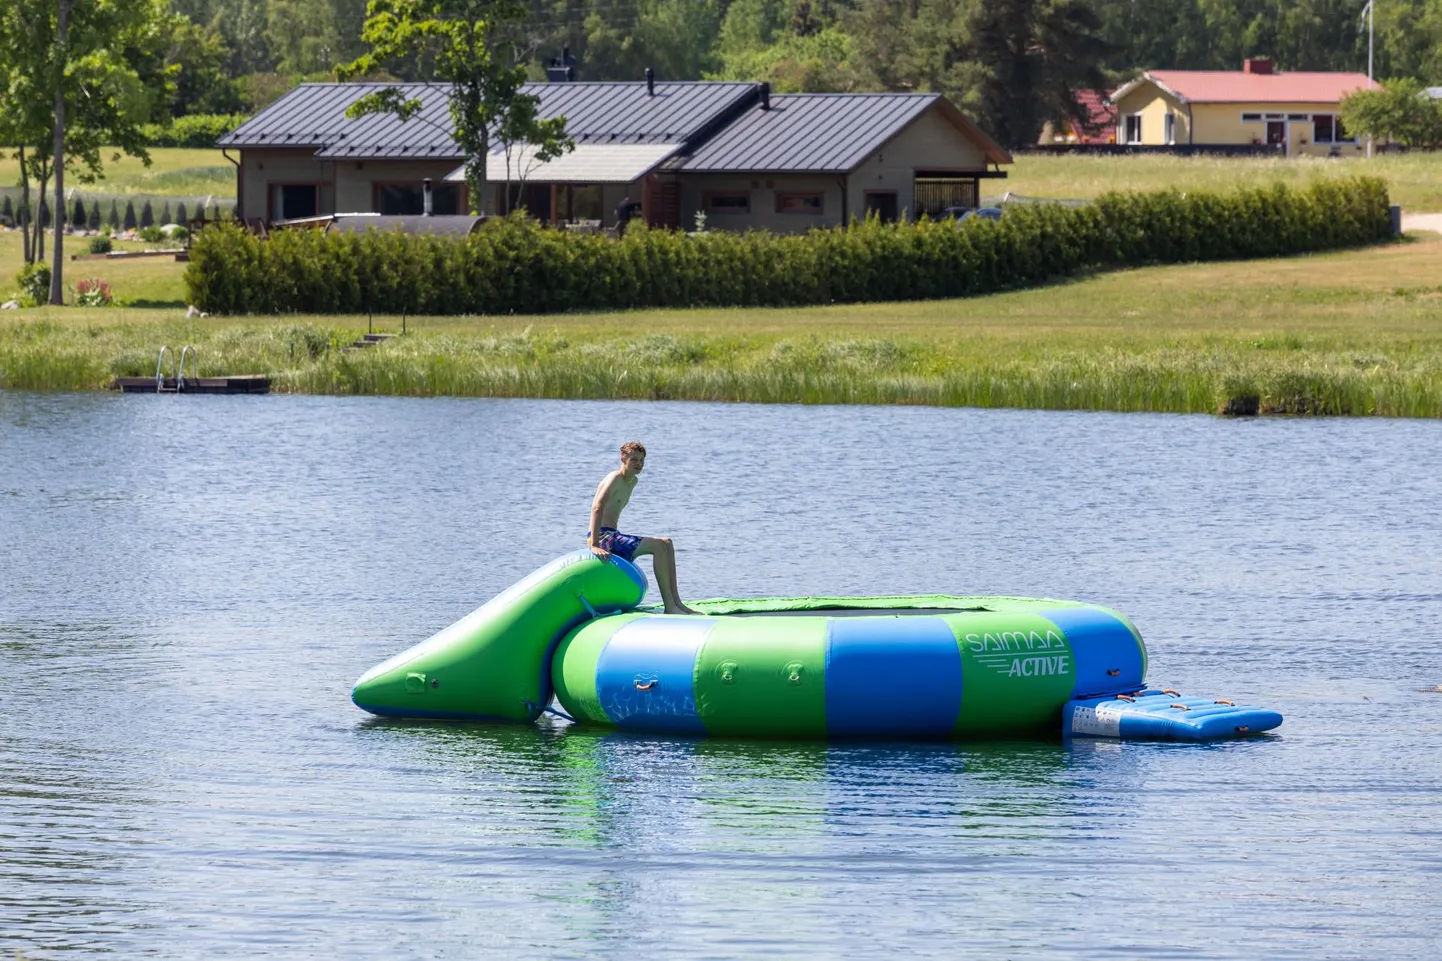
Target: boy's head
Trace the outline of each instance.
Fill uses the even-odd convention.
[[[638,441],[628,441],[621,446],[620,453],[622,462],[628,471],[635,472],[639,471],[643,468],[646,455],[646,450],[643,444]]]

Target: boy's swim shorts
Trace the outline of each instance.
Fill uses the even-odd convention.
[[[621,533],[616,528],[602,526],[600,530],[600,535],[597,541],[598,546],[629,561],[633,561],[635,553],[643,539],[639,536]]]

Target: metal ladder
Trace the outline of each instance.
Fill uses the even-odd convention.
[[[192,345],[184,345],[177,365],[175,353],[168,344],[161,347],[157,359],[156,378],[156,393],[179,393],[184,391],[186,358],[190,358],[194,384],[199,382],[198,366],[198,350]],[[168,353],[171,358],[175,384],[174,388],[165,386],[165,359]]]

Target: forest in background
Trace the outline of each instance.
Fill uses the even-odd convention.
[[[663,80],[767,80],[781,92],[939,91],[958,103],[1004,144],[1032,143],[1045,121],[1066,115],[1075,90],[1109,88],[1147,68],[1238,70],[1245,57],[1272,57],[1280,70],[1367,71],[1367,38],[1361,0],[532,0],[526,20],[504,27],[503,48],[540,80],[548,61],[569,49],[579,80],[637,80],[648,66]],[[330,80],[332,67],[361,55],[365,0],[172,0],[175,12],[182,15],[168,59],[180,67],[168,115],[247,113],[267,105],[302,80]],[[1375,76],[1442,84],[1442,0],[1376,0]],[[424,62],[388,64],[389,75],[404,80],[425,78]]]

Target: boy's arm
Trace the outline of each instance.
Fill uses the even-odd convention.
[[[588,531],[588,544],[597,557],[605,561],[609,556],[609,552],[599,546],[597,542],[603,509],[608,499],[616,477],[614,473],[608,475],[599,485],[591,507]]]

